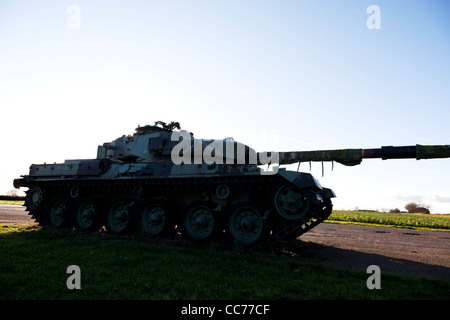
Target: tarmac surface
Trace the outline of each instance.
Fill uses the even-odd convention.
[[[406,275],[445,279],[450,281],[450,232],[440,231],[430,231],[400,228],[394,228],[323,223],[299,238],[302,246],[311,250],[311,254],[321,263],[346,269],[357,270],[367,270],[368,266],[373,265],[379,266],[381,271]]]
[[[381,271],[406,275],[417,276],[450,280],[450,232],[416,230],[412,229],[379,227],[323,223],[301,236],[298,240],[280,245],[278,249],[285,254],[303,257],[308,261],[345,269],[366,271],[370,265],[378,265]],[[0,224],[10,224],[17,225],[34,223],[22,206],[0,204]]]

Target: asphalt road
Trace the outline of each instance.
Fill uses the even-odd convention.
[[[367,266],[374,265],[380,266],[381,271],[416,276],[420,276],[450,280],[450,232],[416,230],[412,229],[379,227],[323,223],[300,237],[301,241],[297,241],[300,251],[304,255],[309,252],[318,262],[347,269],[358,270],[367,270]]]
[[[409,275],[445,279],[450,281],[450,232],[427,231],[398,228],[372,227],[364,226],[323,223],[302,236],[296,241],[280,245],[279,250],[286,254],[297,256],[302,259],[316,263],[353,270],[367,270],[368,265],[378,265],[382,272],[388,272]],[[0,204],[0,224],[29,224],[34,222],[28,215],[22,206]]]
[[[35,222],[30,216],[28,216],[28,212],[26,212],[24,207],[19,205],[12,205],[0,204],[0,224],[8,224],[15,225],[30,224]]]

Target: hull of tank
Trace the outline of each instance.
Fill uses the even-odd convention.
[[[276,174],[265,174],[258,167],[249,165],[233,166],[215,164],[170,165],[166,162],[154,163],[126,163],[103,159],[86,160],[68,160],[61,164],[31,165],[30,174],[14,181],[15,187],[28,187],[25,205],[30,214],[40,224],[60,228],[73,228],[84,231],[96,231],[103,227],[108,231],[114,233],[140,232],[151,237],[177,235],[196,240],[234,241],[247,245],[251,245],[284,239],[294,239],[326,219],[332,211],[331,198],[335,196],[334,191],[322,187],[311,174],[280,169]]]

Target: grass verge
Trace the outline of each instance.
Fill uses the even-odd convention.
[[[200,244],[168,241],[156,243],[143,240],[124,240],[65,231],[53,230],[36,226],[13,226],[1,225],[0,230],[0,299],[162,299],[166,300],[179,299],[237,300],[256,299],[413,299],[447,299],[450,286],[449,281],[400,276],[381,272],[382,290],[369,290],[365,284],[369,275],[364,272],[346,271],[322,266],[315,263],[314,258],[302,258],[276,255],[270,252],[254,251],[249,252],[238,246],[222,248],[215,244]],[[69,275],[66,268],[71,265],[78,265],[81,271],[81,290],[69,290],[66,285]]]

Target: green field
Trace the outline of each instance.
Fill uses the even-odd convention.
[[[330,216],[327,221],[329,222],[344,223],[352,223],[376,225],[390,227],[411,228],[446,231],[450,231],[450,215],[413,214],[405,213],[388,213],[378,212],[356,211],[343,211],[335,210]]]
[[[22,200],[16,201],[4,200],[0,200],[0,204],[5,204],[18,205],[22,205],[26,202]]]
[[[245,250],[240,246],[223,247],[212,243],[201,244],[176,240],[152,241],[141,239],[121,239],[102,235],[82,234],[71,231],[61,231],[42,228],[35,225],[18,227],[2,225],[0,231],[0,299],[139,299],[207,299],[211,300],[234,299],[296,299],[447,299],[450,286],[448,281],[394,275],[382,272],[382,290],[369,290],[366,285],[368,274],[364,271],[348,271],[321,266],[315,259],[314,252],[302,258],[268,251]],[[78,265],[81,271],[81,290],[69,290],[65,284],[69,276],[66,268],[71,265]]]

